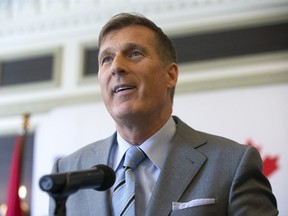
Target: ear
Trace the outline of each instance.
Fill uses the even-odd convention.
[[[170,88],[174,88],[176,85],[178,77],[178,65],[176,63],[172,63],[170,64],[166,67],[167,77],[167,86]]]

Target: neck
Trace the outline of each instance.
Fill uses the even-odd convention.
[[[170,117],[171,113],[168,114],[170,115],[165,115],[157,117],[158,118],[152,117],[150,120],[149,117],[138,118],[133,120],[134,121],[116,123],[116,126],[117,130],[124,139],[131,144],[137,146],[141,145],[144,142],[153,135],[159,130],[163,127]]]

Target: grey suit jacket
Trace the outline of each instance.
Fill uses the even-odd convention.
[[[166,160],[165,166],[161,172],[150,199],[147,209],[146,216],[158,216],[175,215],[184,216],[207,216],[222,215],[245,216],[266,216],[278,215],[277,205],[269,183],[262,173],[262,161],[256,149],[243,145],[238,144],[225,138],[207,134],[202,132],[196,131],[184,123],[179,118],[173,117],[177,125],[177,131],[173,140],[173,146]],[[108,164],[108,160],[111,147],[115,139],[115,134],[107,139],[93,143],[58,161],[53,168],[53,172],[64,172],[84,169],[88,169],[97,164]],[[109,191],[101,192],[90,189],[85,189],[77,192],[69,197],[66,204],[68,216],[87,216],[92,215],[103,216],[107,216],[111,215]],[[172,202],[184,203],[184,208],[172,211]],[[189,206],[189,202],[194,201],[199,201],[197,206]],[[208,199],[212,201],[209,205],[200,201],[204,199]],[[50,206],[50,215],[53,215],[52,210],[54,207],[53,202]]]

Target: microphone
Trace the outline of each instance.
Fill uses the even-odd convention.
[[[59,173],[55,174],[46,175],[40,178],[39,185],[42,190],[51,194],[68,196],[73,193],[80,189],[87,189],[91,188],[100,191],[104,191],[110,188],[114,184],[115,180],[115,173],[113,169],[105,165],[101,164],[92,167],[91,169],[84,170],[72,172]]]

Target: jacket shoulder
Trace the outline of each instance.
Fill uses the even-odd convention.
[[[109,153],[115,138],[115,134],[105,139],[97,141],[87,145],[72,153],[58,160],[54,166],[56,165],[57,167],[58,172],[63,172],[77,170],[85,169],[89,169],[93,166],[97,165],[98,164],[107,164],[108,162]]]

